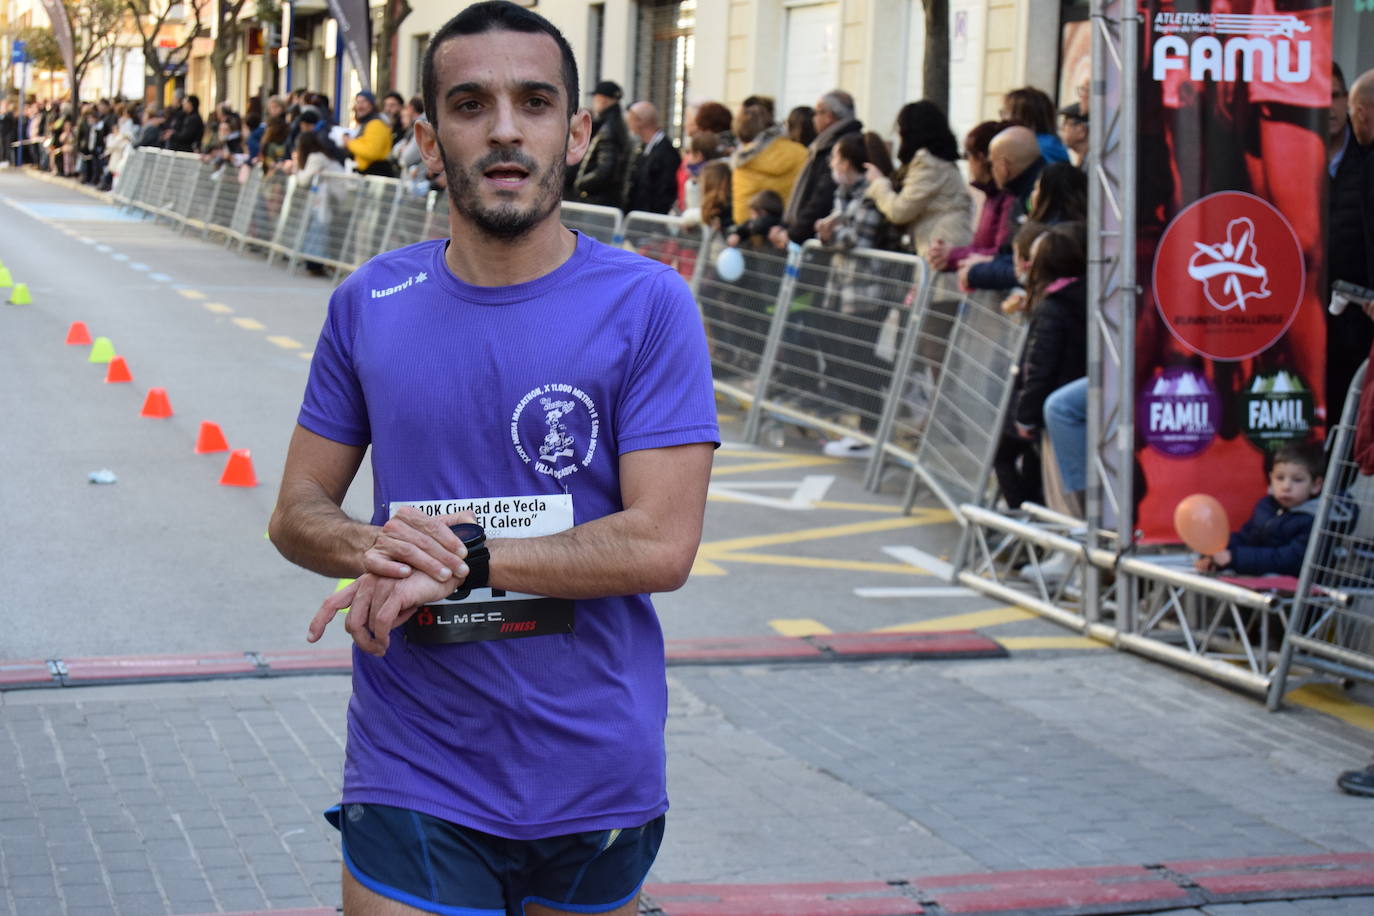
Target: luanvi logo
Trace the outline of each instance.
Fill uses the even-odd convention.
[[[427,281],[428,275],[423,271],[408,277],[402,282],[387,288],[370,290],[370,295],[372,299],[384,298],[406,290],[417,284],[421,284]]]

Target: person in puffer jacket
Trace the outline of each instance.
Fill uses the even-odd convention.
[[[1239,531],[1231,535],[1227,548],[1211,556],[1197,558],[1196,568],[1201,571],[1229,569],[1243,575],[1299,575],[1315,519],[1324,477],[1324,465],[1320,445],[1292,443],[1282,447],[1275,455],[1269,477],[1269,493],[1257,503],[1251,517]]]

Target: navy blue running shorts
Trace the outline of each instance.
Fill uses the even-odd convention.
[[[412,810],[375,804],[349,804],[328,809],[324,816],[341,831],[344,863],[354,878],[370,891],[424,911],[447,916],[524,916],[525,905],[532,902],[567,912],[591,914],[609,912],[635,899],[663,840],[665,816],[633,828],[593,831],[533,840],[515,840],[495,836]]]

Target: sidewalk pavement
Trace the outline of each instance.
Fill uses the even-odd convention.
[[[670,669],[670,828],[645,901],[665,916],[842,916],[964,912],[1104,913],[1160,911],[1263,916],[1374,913],[1374,802],[1341,795],[1331,783],[1337,771],[1366,761],[1368,735],[1305,709],[1270,715],[1252,700],[1129,655],[1101,652],[919,661],[824,661],[675,666]],[[192,914],[338,906],[338,839],[318,813],[338,799],[348,680],[329,675],[17,690],[0,694],[0,798],[0,911],[15,914]]]

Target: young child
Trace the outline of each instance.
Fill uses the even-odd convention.
[[[1324,467],[1320,445],[1292,443],[1281,447],[1274,457],[1269,477],[1268,494],[1258,502],[1251,517],[1239,531],[1231,535],[1227,548],[1211,556],[1200,557],[1194,562],[1198,571],[1230,569],[1245,575],[1299,575],[1318,506],[1317,498],[1323,485]]]
[[[1018,369],[1008,423],[994,457],[994,472],[1009,507],[1015,509],[1024,501],[1046,502],[1038,444],[1044,424],[1044,404],[1049,395],[1063,385],[1087,374],[1086,261],[1086,226],[1080,221],[1051,226],[1034,238],[1026,280],[1030,316],[1028,333]],[[1050,507],[1062,512],[1069,508],[1061,504]],[[1035,236],[1031,229],[1022,238]]]
[[[770,190],[761,190],[751,198],[748,205],[750,219],[737,225],[727,239],[727,244],[732,247],[737,247],[743,242],[754,240],[755,247],[767,238],[770,229],[780,224],[784,209],[784,203],[778,194]]]

